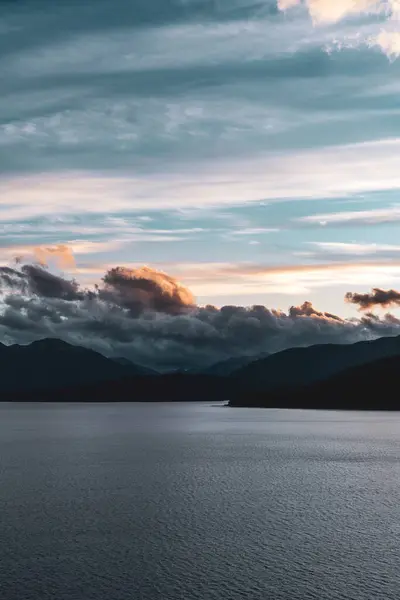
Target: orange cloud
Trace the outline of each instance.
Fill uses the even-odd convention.
[[[134,269],[125,267],[116,267],[108,270],[103,278],[105,289],[103,293],[103,298],[118,298],[119,304],[134,311],[146,307],[150,309],[173,313],[179,313],[181,310],[195,305],[195,300],[190,290],[185,287],[173,277],[161,271],[143,265],[143,267]]]
[[[35,259],[43,266],[48,266],[48,261],[51,260],[55,262],[60,269],[74,269],[76,266],[75,259],[71,248],[67,245],[59,244],[60,245],[45,247],[34,247],[33,252]]]

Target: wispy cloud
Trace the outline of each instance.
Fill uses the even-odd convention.
[[[277,294],[290,296],[296,294],[307,294],[316,289],[329,288],[340,285],[369,285],[371,280],[376,281],[378,285],[392,285],[394,281],[400,281],[400,255],[398,260],[371,260],[346,262],[340,261],[322,263],[269,265],[268,264],[201,262],[194,263],[188,262],[175,263],[159,262],[155,265],[158,269],[169,272],[180,280],[192,290],[196,297],[213,297],[218,305],[218,297],[228,297]],[[115,268],[117,263],[87,265],[86,267],[78,267],[77,274],[85,282],[93,282],[105,270]],[[128,268],[135,269],[139,267],[139,263],[127,263]]]
[[[400,252],[400,245],[369,243],[354,243],[332,242],[310,242],[310,244],[316,247],[320,250],[328,254],[340,254],[360,256],[379,254],[390,253],[396,254]]]
[[[34,259],[43,265],[50,261],[67,270],[76,269],[75,257],[79,257],[83,260],[92,255],[110,253],[130,247],[134,244],[141,243],[151,243],[162,244],[172,242],[182,242],[203,232],[202,228],[184,228],[172,230],[166,229],[155,229],[147,230],[135,228],[130,233],[128,226],[126,231],[122,225],[114,230],[109,223],[110,230],[93,228],[93,233],[97,233],[97,237],[104,237],[108,235],[120,235],[114,239],[99,241],[95,239],[84,239],[85,230],[80,231],[81,235],[80,239],[67,238],[64,243],[54,244],[21,244],[3,239],[0,243],[0,261],[8,262],[20,259],[27,260]]]
[[[317,151],[289,152],[282,155],[259,156],[250,161],[240,160],[227,162],[220,160],[212,164],[205,162],[195,165],[185,165],[183,171],[174,165],[169,172],[161,172],[133,176],[126,173],[116,173],[112,176],[75,172],[7,178],[0,181],[0,216],[4,221],[53,214],[75,214],[154,210],[176,208],[233,205],[261,199],[272,201],[288,199],[308,199],[352,194],[370,191],[400,189],[400,172],[398,166],[398,153],[400,149],[400,138],[391,138],[373,142],[331,147]]]
[[[261,235],[269,233],[275,233],[279,232],[279,228],[271,228],[256,227],[252,228],[247,228],[235,230],[230,231],[229,234],[233,236],[240,236],[257,235]]]
[[[361,224],[378,224],[396,222],[400,221],[400,205],[391,207],[367,210],[353,211],[347,211],[332,213],[328,213],[312,215],[307,216],[296,219],[297,222],[324,226],[328,225]]]
[[[0,261],[4,263],[15,262],[21,260],[26,261],[33,260],[38,262],[43,265],[47,265],[48,262],[55,263],[59,268],[67,270],[76,270],[76,265],[75,258],[80,255],[84,256],[107,252],[121,247],[121,243],[113,241],[101,242],[79,241],[71,241],[67,244],[41,245],[22,245],[14,244],[5,246],[0,244]]]

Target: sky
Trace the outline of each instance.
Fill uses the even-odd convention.
[[[193,295],[198,306],[259,305],[282,310],[307,302],[345,318],[358,318],[358,307],[344,300],[345,293],[400,287],[400,189],[400,5],[398,0],[118,0],[71,0],[3,0],[0,4],[0,265],[39,261],[64,278],[76,278],[84,288],[98,283],[107,271],[118,266],[135,269],[145,265],[178,279]]]

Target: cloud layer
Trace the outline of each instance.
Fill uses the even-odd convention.
[[[92,292],[83,288],[77,282],[51,273],[41,265],[27,264],[19,267],[0,267],[0,336],[8,342],[26,343],[42,337],[56,337],[93,348],[107,355],[124,356],[136,362],[162,369],[197,367],[231,357],[244,355],[255,356],[263,352],[273,352],[294,346],[303,346],[322,342],[345,343],[400,333],[400,321],[391,315],[380,318],[367,315],[360,320],[345,320],[333,314],[317,311],[309,301],[286,312],[259,306],[245,307],[241,306],[197,307],[190,291],[169,275],[146,267],[131,269],[122,267],[110,269]]]

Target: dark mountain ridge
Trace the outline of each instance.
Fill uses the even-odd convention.
[[[0,343],[0,392],[15,392],[49,388],[53,389],[68,386],[76,386],[100,382],[122,379],[146,374],[146,370],[134,364],[123,365],[92,350],[79,346],[75,346],[57,339],[47,338],[25,346],[17,345],[6,346]]]
[[[199,369],[193,369],[188,371],[197,374],[204,374],[218,376],[229,376],[236,372],[239,369],[244,367],[253,362],[267,357],[270,353],[263,353],[262,355],[256,356],[236,356],[226,359]]]
[[[132,368],[139,374],[145,375],[149,375],[154,376],[159,375],[159,372],[143,365],[139,365],[124,357],[118,357],[110,357],[110,359],[119,364],[125,366]]]
[[[288,386],[295,387],[309,384],[326,379],[343,370],[387,357],[394,356],[400,356],[400,336],[381,338],[369,341],[363,341],[352,344],[327,344],[305,347],[293,348],[271,355],[267,358],[255,361],[238,370],[234,374],[238,381],[238,385],[243,389],[266,390],[273,390]]]
[[[324,345],[290,349],[251,363],[232,373],[223,373],[227,366],[229,371],[231,364],[217,363],[214,373],[179,373],[160,374],[133,364],[125,359],[111,359],[91,350],[54,339],[41,340],[26,346],[0,346],[0,390],[2,400],[39,401],[147,401],[230,400],[231,406],[294,406],[326,408],[341,405],[342,399],[347,397],[346,404],[357,405],[355,398],[359,390],[365,390],[365,395],[375,388],[385,389],[385,396],[392,392],[388,387],[394,384],[394,373],[400,366],[400,336],[347,345]],[[378,382],[378,375],[389,379]],[[376,373],[376,378],[368,379],[370,373]],[[390,366],[380,362],[391,359]],[[369,381],[368,387],[362,387],[365,381]]]
[[[260,392],[249,392],[237,395],[230,400],[229,405],[239,407],[315,409],[394,411],[400,410],[400,398],[397,392],[400,368],[400,356],[392,356],[347,369],[325,380],[311,384],[297,387],[289,387]]]

